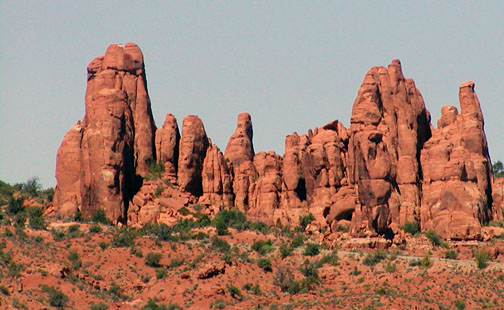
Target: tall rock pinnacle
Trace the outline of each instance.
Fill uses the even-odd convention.
[[[60,213],[67,213],[79,210],[86,216],[90,216],[99,208],[105,211],[109,219],[116,221],[125,221],[126,210],[129,201],[141,184],[141,177],[147,175],[149,161],[155,160],[154,135],[156,129],[153,118],[146,86],[145,72],[142,53],[136,44],[130,42],[124,47],[119,44],[111,44],[104,55],[93,59],[88,66],[88,79],[85,101],[85,113],[80,132],[81,138],[79,143],[71,132],[75,132],[75,127],[70,130],[60,147],[57,166],[65,165],[59,160],[68,161],[71,153],[76,165],[81,166],[78,178],[73,170],[65,169],[57,169],[56,176],[58,183],[55,194],[58,198],[55,202],[56,207]],[[75,184],[80,184],[80,190],[66,191],[70,179]],[[79,192],[81,200],[72,198]]]
[[[481,233],[481,224],[489,220],[492,214],[491,205],[491,165],[484,128],[484,123],[479,101],[474,91],[474,82],[468,82],[460,84],[459,97],[461,111],[459,115],[456,107],[450,106],[443,107],[437,130],[433,130],[432,138],[425,144],[421,154],[421,161],[423,172],[422,213],[422,230],[433,229],[444,238],[463,239],[470,239],[479,238]]]

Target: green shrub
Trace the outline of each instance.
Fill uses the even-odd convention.
[[[446,248],[448,248],[448,245],[445,240],[444,240],[433,230],[429,230],[424,233],[425,235],[434,246],[440,246]]]
[[[299,292],[300,288],[299,283],[297,283],[294,279],[293,271],[290,269],[283,267],[279,267],[275,273],[273,280],[273,284],[279,287],[280,287],[281,291],[284,292],[289,292],[292,294]]]
[[[80,257],[76,251],[70,251],[68,255],[67,254],[67,258],[71,261],[72,265],[72,269],[76,270],[78,269],[82,266],[82,262],[80,261]]]
[[[215,236],[212,239],[212,248],[218,251],[226,253],[227,251],[228,253],[231,248],[230,244],[226,241]]]
[[[24,204],[24,198],[22,197],[16,198],[12,196],[11,196],[9,200],[6,212],[11,215],[15,215],[23,211],[24,211],[23,202]]]
[[[145,258],[145,264],[152,267],[158,267],[160,266],[159,263],[162,257],[162,255],[161,253],[157,253],[151,252],[147,254]]]
[[[29,224],[30,228],[39,230],[44,229],[45,229],[46,226],[44,222],[42,209],[37,207],[32,206],[32,207],[27,208],[26,212],[27,210],[29,220]]]
[[[310,224],[315,218],[312,213],[307,214],[309,215],[302,216],[299,218],[301,231],[305,231],[306,228],[308,224]]]
[[[136,234],[135,232],[126,228],[119,228],[114,234],[112,240],[112,244],[116,247],[128,247],[133,246],[135,242]]]
[[[116,301],[123,300],[123,301],[128,299],[128,296],[124,294],[123,294],[121,289],[116,283],[112,283],[112,284],[107,291],[107,292],[111,297],[114,301]]]
[[[279,248],[280,254],[282,259],[286,258],[286,257],[291,255],[293,250],[291,250],[293,249],[285,244],[281,244]]]
[[[396,272],[396,265],[392,262],[387,262],[386,266],[385,267],[385,271],[389,273],[393,273]]]
[[[185,262],[182,260],[176,259],[172,259],[170,262],[170,266],[171,268],[175,268],[183,264]]]
[[[464,310],[466,309],[466,305],[464,301],[460,299],[458,299],[454,301],[454,304],[457,310]]]
[[[297,234],[293,239],[291,242],[290,246],[293,250],[294,249],[303,245],[306,239],[306,237],[302,234]]]
[[[432,267],[433,263],[429,256],[429,254],[425,254],[421,260],[420,261],[420,267],[423,269],[427,269],[431,267]]]
[[[14,220],[14,226],[19,228],[23,228],[25,227],[26,217],[26,213],[24,212],[20,212],[16,214]]]
[[[157,162],[153,160],[149,160],[148,163],[149,173],[147,177],[145,178],[148,180],[156,180],[162,177],[162,175],[164,171],[164,165],[161,161]]]
[[[210,308],[213,309],[224,309],[226,306],[227,305],[225,301],[221,299],[217,299],[210,304]]]
[[[314,256],[319,254],[320,252],[319,245],[314,243],[308,243],[305,248],[303,255],[310,256]]]
[[[261,255],[264,255],[274,250],[273,249],[272,241],[268,239],[268,240],[265,241],[263,240],[256,241],[252,244],[251,249],[255,251]]]
[[[388,253],[387,252],[382,250],[378,250],[372,254],[367,254],[363,261],[364,264],[368,266],[373,266],[375,265],[387,257]]]
[[[8,266],[7,275],[10,277],[16,277],[20,275],[21,271],[25,270],[24,269],[24,265],[23,264],[11,263]]]
[[[96,304],[91,304],[90,306],[90,310],[106,310],[110,307],[107,304],[100,302]]]
[[[77,210],[74,212],[73,219],[76,222],[83,222],[84,220],[84,218],[82,212],[79,210]]]
[[[321,267],[322,266],[326,264],[328,264],[332,266],[336,266],[339,265],[339,259],[335,252],[333,252],[333,253],[325,255],[317,262],[317,266]]]
[[[242,288],[247,291],[255,295],[260,295],[262,294],[262,290],[261,292],[259,284],[256,283],[254,286],[250,283],[246,283]]]
[[[94,224],[96,225],[92,225],[89,229],[89,232],[92,233],[98,233],[102,232],[102,228],[98,225]]]
[[[418,223],[416,222],[406,222],[401,228],[403,231],[411,234],[414,235],[418,234],[420,232],[420,228]]]
[[[484,269],[488,266],[488,262],[491,260],[491,256],[489,252],[483,250],[479,250],[474,253],[474,257],[477,264],[477,267],[480,269]]]
[[[458,254],[456,250],[447,250],[445,253],[445,258],[448,259],[456,259]]]
[[[156,272],[156,277],[157,279],[161,279],[165,278],[167,274],[167,270],[165,269],[157,269]]]
[[[6,287],[2,285],[0,285],[0,292],[4,295],[9,296],[10,294],[10,293],[7,287]]]
[[[238,300],[242,300],[243,298],[243,296],[239,288],[235,286],[231,285],[230,284],[227,288],[227,290],[231,296],[231,297],[236,299]]]
[[[257,260],[257,265],[261,268],[266,272],[271,272],[272,270],[272,265],[270,259],[266,258],[261,258]]]
[[[41,287],[43,292],[49,295],[49,299],[48,299],[50,307],[51,306],[60,308],[64,308],[69,300],[69,298],[63,293],[57,289],[52,286],[47,286],[49,285],[42,284]]]
[[[344,232],[348,232],[349,230],[349,225],[346,225],[338,224],[336,230],[337,231]]]
[[[93,215],[92,220],[93,222],[108,225],[110,224],[110,222],[107,217],[104,210],[102,209],[97,209]]]

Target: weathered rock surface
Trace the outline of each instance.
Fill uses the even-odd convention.
[[[405,79],[402,73],[401,64],[395,59],[388,67],[374,67],[368,71],[355,100],[352,113],[348,154],[349,181],[357,188],[358,201],[352,220],[351,232],[355,234],[369,234],[384,233],[388,227],[398,227],[408,221],[415,221],[419,219],[421,172],[418,160],[421,148],[431,135],[429,126],[430,118],[420,93],[411,79]]]
[[[211,144],[208,149],[203,163],[202,178],[202,186],[203,194],[199,200],[200,203],[208,206],[216,206],[233,207],[233,202],[232,179],[222,153],[215,144]]]
[[[230,138],[226,147],[225,154],[225,158],[230,164],[233,176],[233,186],[235,197],[235,205],[242,211],[246,211],[249,206],[249,189],[252,183],[254,182],[256,173],[253,163],[253,159],[255,154],[252,141],[253,137],[253,129],[250,115],[247,113],[242,113],[238,115],[237,126],[236,130]]]
[[[481,223],[487,222],[492,217],[491,200],[492,185],[491,168],[484,128],[484,123],[479,101],[474,91],[474,82],[467,82],[460,85],[459,97],[461,109],[460,115],[455,107],[443,107],[441,118],[438,122],[438,129],[433,130],[433,136],[424,146],[421,155],[421,161],[423,170],[422,215],[422,230],[433,229],[444,238],[461,239],[472,239],[481,237]]]
[[[487,229],[482,232],[482,224],[494,219],[502,219],[504,180],[493,180],[481,109],[472,82],[462,83],[459,94],[461,113],[453,106],[443,107],[437,130],[430,127],[430,115],[413,80],[404,78],[399,60],[395,60],[387,67],[373,67],[367,72],[354,102],[350,128],[346,128],[337,120],[301,135],[294,133],[286,137],[284,157],[272,152],[254,152],[252,123],[249,113],[241,113],[238,117],[236,130],[230,138],[224,154],[208,138],[202,121],[195,115],[184,117],[181,136],[175,116],[167,113],[163,126],[156,130],[147,93],[143,56],[136,44],[128,43],[125,47],[115,44],[110,46],[104,56],[95,58],[88,66],[88,85],[86,93],[86,113],[82,123],[77,123],[65,136],[58,152],[56,175],[58,181],[53,205],[60,214],[70,214],[80,209],[87,217],[102,207],[110,219],[136,225],[152,222],[172,224],[180,217],[189,216],[186,208],[197,207],[207,214],[215,214],[221,208],[236,207],[247,214],[249,220],[262,221],[271,225],[298,225],[300,217],[312,213],[316,219],[306,227],[307,232],[322,237],[321,231],[349,230],[349,234],[355,236],[371,236],[401,232],[399,228],[407,222],[418,222],[423,230],[433,229],[445,238],[460,239],[488,238],[492,233]],[[159,180],[149,173],[149,163],[154,161],[163,164],[165,170]]]
[[[206,134],[202,121],[195,115],[189,115],[184,118],[182,129],[182,136],[180,144],[178,167],[178,183],[182,189],[196,196],[201,196],[203,192],[202,183],[202,172],[204,159],[206,155],[209,144],[209,140]]]
[[[79,120],[65,135],[57,153],[56,175],[57,183],[54,196],[53,205],[57,207],[59,213],[66,214],[73,214],[78,210],[82,202],[81,190],[82,170],[81,164],[82,164],[81,144],[82,136],[82,128],[81,123]]]
[[[155,128],[146,87],[146,80],[142,53],[136,44],[129,43],[124,47],[118,43],[110,45],[104,56],[95,58],[88,66],[88,81],[85,100],[86,112],[82,123],[80,146],[75,142],[77,138],[74,133],[68,137],[69,141],[62,143],[59,152],[62,162],[56,173],[58,184],[55,195],[58,197],[55,206],[60,213],[66,214],[78,209],[86,216],[90,216],[99,208],[103,208],[109,218],[114,221],[125,221],[128,202],[141,184],[141,177],[148,173],[148,161],[154,159],[154,138]],[[62,168],[73,159],[76,167],[80,160],[80,171]],[[75,199],[76,192],[80,192],[80,199]],[[79,190],[72,184],[80,184]],[[78,174],[81,180],[76,180]]]
[[[176,118],[171,114],[167,114],[162,128],[157,129],[155,136],[156,155],[156,159],[164,165],[164,176],[174,182],[176,182],[179,153],[179,147],[180,135]]]

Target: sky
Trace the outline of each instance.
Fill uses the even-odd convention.
[[[394,59],[401,59],[404,75],[415,80],[435,125],[443,105],[458,105],[458,85],[465,81],[474,80],[485,118],[485,127],[492,161],[504,160],[504,103],[502,99],[504,52],[504,1],[174,1],[38,1],[4,0],[0,2],[0,180],[16,184],[36,175],[45,188],[57,184],[54,176],[57,150],[64,135],[76,121],[83,118],[87,65],[94,57],[103,55],[109,44],[135,42],[143,51],[150,97],[156,125],[161,128],[166,113],[175,114],[180,126],[185,115],[196,114],[202,119],[208,136],[223,150],[235,128],[238,113],[247,111],[251,114],[254,128],[254,145],[256,152],[272,150],[283,155],[285,136],[295,131],[300,134],[336,119],[348,127],[353,103],[363,78],[369,68],[379,65],[386,66]]]

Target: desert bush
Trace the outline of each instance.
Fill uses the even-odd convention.
[[[273,280],[273,284],[279,287],[281,287],[280,288],[282,292],[288,292],[292,294],[299,292],[300,288],[300,286],[298,282],[294,280],[294,278],[292,270],[285,267],[279,267],[275,273]]]
[[[388,261],[385,267],[385,271],[389,273],[393,273],[396,272],[396,265],[392,262]]]
[[[184,262],[183,260],[177,259],[172,259],[170,262],[170,266],[171,268],[175,268],[183,264]]]
[[[89,232],[92,233],[98,233],[102,232],[102,228],[98,225],[94,224],[96,225],[92,225],[89,229]]]
[[[75,251],[70,251],[67,256],[67,258],[71,261],[72,267],[72,269],[76,270],[80,268],[82,265],[79,254]]]
[[[30,207],[26,210],[28,214],[29,222],[29,227],[33,229],[40,230],[45,229],[46,227],[43,217],[43,212],[41,208],[36,207],[32,206],[33,207]]]
[[[106,310],[110,307],[107,304],[100,302],[96,304],[91,304],[89,308],[91,310]]]
[[[156,180],[162,177],[162,175],[164,171],[164,165],[161,161],[157,162],[153,160],[149,160],[148,163],[148,167],[149,173],[146,178],[148,180]]]
[[[112,284],[107,291],[107,292],[111,297],[114,301],[116,301],[123,300],[123,301],[128,299],[128,296],[124,294],[123,294],[121,289],[116,283],[112,283]]]
[[[305,250],[303,253],[303,255],[310,256],[314,256],[319,254],[320,252],[319,245],[314,243],[308,243],[305,248]]]
[[[274,250],[273,249],[272,241],[269,239],[265,241],[263,240],[259,240],[254,242],[251,247],[252,249],[261,255],[264,255]]]
[[[460,299],[458,299],[454,301],[455,308],[458,310],[464,310],[466,309],[466,305],[464,301]]]
[[[230,244],[226,241],[215,236],[212,238],[212,242],[211,247],[216,250],[224,253],[229,252],[229,251],[231,248]]]
[[[98,223],[108,225],[110,224],[110,222],[106,216],[105,211],[102,209],[97,209],[93,215],[92,218],[92,220],[94,223]]]
[[[272,265],[270,259],[266,258],[261,258],[257,260],[257,265],[261,268],[266,272],[271,272],[272,270]]]
[[[231,296],[231,297],[236,299],[238,300],[242,300],[243,298],[243,296],[239,288],[235,286],[231,285],[230,284],[227,288],[227,290]]]
[[[431,267],[432,267],[433,263],[429,256],[429,254],[425,254],[421,260],[420,261],[420,267],[423,269],[427,269]]]
[[[291,255],[293,250],[292,249],[291,247],[285,244],[281,244],[279,248],[280,254],[282,259],[286,258],[286,257]]]
[[[159,263],[162,257],[162,255],[161,253],[157,253],[151,252],[147,254],[145,258],[145,264],[152,267],[158,267],[160,266]]]
[[[403,231],[411,234],[414,235],[418,234],[420,230],[419,224],[416,222],[406,222],[401,228]]]
[[[377,250],[377,251],[371,254],[367,254],[363,261],[364,264],[368,266],[373,266],[375,265],[387,257],[388,253],[385,251],[381,250]]]
[[[481,250],[477,250],[479,251],[475,251],[473,255],[479,269],[484,269],[488,266],[488,262],[491,260],[491,256],[489,252],[487,251]]]
[[[136,232],[127,228],[119,228],[114,234],[112,240],[112,244],[116,247],[129,247],[134,245],[136,236]]]
[[[445,258],[448,259],[456,259],[458,254],[456,250],[448,250],[443,254],[445,254]]]
[[[318,262],[317,261],[317,266],[320,267],[326,264],[329,264],[333,266],[337,266],[339,263],[339,259],[336,253],[334,251],[333,253],[322,256]]]
[[[44,293],[48,294],[49,299],[48,300],[50,306],[61,308],[64,308],[69,300],[69,298],[63,293],[57,289],[52,286],[50,286],[43,284],[42,283],[41,288]]]
[[[302,234],[296,234],[292,240],[290,246],[293,250],[294,249],[303,245],[306,239],[306,237]]]
[[[9,200],[6,211],[9,215],[15,215],[23,211],[24,211],[23,202],[24,204],[24,198],[22,197],[16,198],[12,196],[9,199]]]
[[[448,248],[448,245],[445,240],[444,240],[433,230],[429,230],[424,233],[425,235],[434,246],[440,246],[446,248]]]
[[[306,228],[308,224],[310,224],[315,218],[312,213],[310,213],[304,216],[300,216],[299,220],[300,222],[300,227],[301,231],[305,231]]]
[[[2,285],[0,285],[0,292],[4,295],[9,296],[10,294],[10,293],[7,287],[6,287]]]
[[[157,279],[161,279],[165,278],[167,274],[167,270],[165,269],[157,269],[156,272],[156,277]]]

